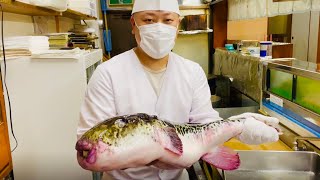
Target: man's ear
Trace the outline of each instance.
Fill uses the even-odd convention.
[[[132,34],[134,34],[134,28],[136,28],[136,27],[133,15],[132,15],[130,19],[130,21],[132,28]]]
[[[177,30],[176,34],[178,35],[179,31],[179,28],[181,24],[182,19],[180,18],[179,17],[178,27],[177,25]],[[176,36],[176,40],[177,38],[179,36]]]

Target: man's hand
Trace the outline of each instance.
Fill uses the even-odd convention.
[[[277,118],[264,116],[259,114],[251,113],[245,113],[237,116],[233,116],[228,119],[232,120],[241,119],[245,119],[244,126],[244,128],[241,134],[236,137],[242,142],[247,144],[251,144],[255,145],[272,142],[277,142],[279,139],[279,134],[281,134],[281,130],[278,124],[279,124],[279,120]]]
[[[158,160],[154,161],[152,163],[148,164],[148,166],[152,166],[151,165],[160,169],[169,170],[182,169],[187,168],[189,167],[185,167],[169,164],[165,163]]]

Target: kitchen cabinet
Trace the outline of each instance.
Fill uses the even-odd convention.
[[[12,164],[10,148],[9,142],[8,131],[7,126],[5,109],[3,92],[2,83],[1,79],[0,81],[0,179],[7,176],[11,171],[12,169]]]

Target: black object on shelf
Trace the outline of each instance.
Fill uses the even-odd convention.
[[[214,5],[220,2],[225,1],[223,0],[213,0],[210,4],[210,5]]]

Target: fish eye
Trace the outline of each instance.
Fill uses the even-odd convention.
[[[120,128],[122,128],[126,125],[126,121],[123,119],[119,119],[115,121],[115,125]]]
[[[150,118],[151,119],[157,119],[159,118],[155,115],[151,115]]]

